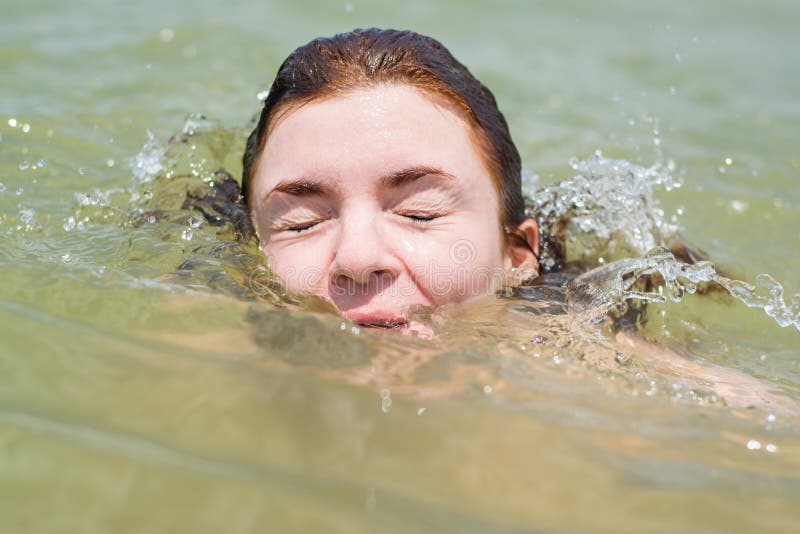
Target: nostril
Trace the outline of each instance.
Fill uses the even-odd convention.
[[[338,289],[342,291],[358,293],[375,292],[380,292],[392,283],[393,276],[391,271],[387,269],[378,269],[361,272],[340,271],[333,278],[333,283]]]

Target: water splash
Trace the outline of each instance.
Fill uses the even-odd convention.
[[[596,265],[627,257],[641,256],[651,249],[664,243],[666,237],[676,233],[678,226],[665,221],[664,214],[653,195],[654,186],[664,187],[668,191],[681,186],[680,182],[673,177],[674,165],[671,161],[666,166],[658,163],[646,168],[624,160],[606,158],[598,151],[586,161],[575,159],[570,161],[571,167],[581,174],[540,189],[533,193],[529,213],[539,221],[542,247],[540,263],[546,271],[556,268],[564,261],[583,261]]]
[[[721,276],[711,262],[705,261],[689,264],[677,261],[674,255],[664,247],[656,247],[643,257],[617,261],[594,269],[575,278],[566,285],[568,309],[586,321],[598,322],[612,309],[622,305],[629,299],[647,302],[664,302],[668,299],[674,302],[680,302],[686,294],[696,293],[700,283],[714,283],[720,285],[732,296],[749,307],[759,308],[783,327],[792,326],[800,332],[800,292],[792,296],[790,306],[784,299],[784,287],[770,276],[763,274],[757,276],[755,285]],[[663,282],[656,291],[641,291],[637,289],[644,277],[658,274]]]

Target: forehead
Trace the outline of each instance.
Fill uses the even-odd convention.
[[[411,86],[389,84],[360,89],[330,98],[312,101],[295,109],[289,109],[272,127],[255,173],[257,190],[269,189],[280,181],[298,174],[310,174],[340,179],[348,177],[350,181],[358,177],[384,175],[402,166],[421,165],[435,166],[455,175],[488,174],[475,142],[471,126],[454,107]]]

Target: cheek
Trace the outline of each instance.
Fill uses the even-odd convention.
[[[277,276],[285,287],[291,291],[303,293],[322,294],[326,285],[325,268],[326,248],[323,242],[313,242],[300,241],[290,244],[283,243],[277,244],[268,244],[263,247],[268,260],[268,264],[273,274]]]
[[[502,260],[500,242],[500,236],[493,233],[469,232],[462,226],[458,226],[451,231],[423,234],[402,239],[399,244],[406,264],[415,281],[436,305],[440,305],[460,301],[485,293],[493,287],[502,276]]]

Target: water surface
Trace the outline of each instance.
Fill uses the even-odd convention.
[[[672,161],[682,188],[654,191],[666,217],[728,273],[746,281],[768,272],[784,286],[787,300],[800,290],[800,159],[795,144],[800,134],[799,9],[794,2],[513,2],[278,2],[181,3],[11,2],[0,17],[0,317],[0,522],[4,531],[73,532],[207,531],[460,532],[563,530],[694,531],[754,530],[791,531],[800,519],[800,436],[797,419],[761,405],[740,409],[700,394],[702,384],[660,368],[657,359],[633,351],[618,362],[613,350],[564,349],[553,342],[563,327],[510,299],[485,301],[453,312],[440,338],[431,343],[351,328],[329,314],[276,311],[266,299],[235,299],[201,275],[187,281],[169,277],[186,258],[208,261],[202,274],[223,268],[232,279],[254,266],[193,249],[230,238],[187,214],[133,225],[131,208],[179,205],[190,181],[158,186],[156,199],[132,198],[170,137],[183,128],[188,113],[202,113],[230,135],[186,151],[171,165],[204,176],[220,163],[236,176],[243,133],[268,82],[287,53],[312,37],[371,25],[414,29],[437,36],[495,93],[521,152],[529,190],[574,175],[568,160],[602,153],[646,166]],[[643,334],[705,366],[717,365],[757,380],[779,397],[800,403],[800,332],[779,326],[764,313],[718,295],[650,305]]]

